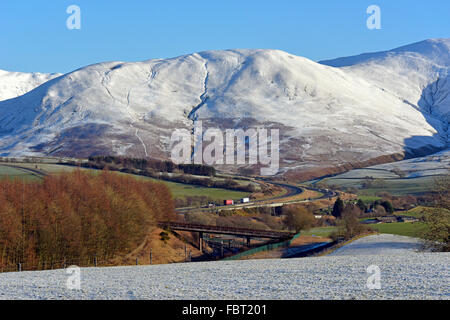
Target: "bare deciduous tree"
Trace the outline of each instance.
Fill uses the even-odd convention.
[[[435,208],[429,212],[425,217],[426,228],[423,233],[423,236],[425,240],[425,247],[433,250],[446,252],[450,251],[450,176],[440,177],[435,179]]]
[[[288,229],[294,230],[298,233],[302,230],[306,230],[311,228],[314,225],[315,221],[314,215],[303,206],[293,205],[287,207],[284,211],[285,217],[284,222]]]

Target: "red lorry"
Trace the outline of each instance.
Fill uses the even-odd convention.
[[[234,204],[233,200],[224,200],[224,205],[233,205]]]

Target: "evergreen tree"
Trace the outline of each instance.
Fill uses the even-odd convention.
[[[338,197],[334,204],[332,212],[332,215],[337,218],[341,217],[344,210],[344,203],[340,197]]]
[[[381,203],[381,207],[382,205],[385,209],[387,213],[392,214],[394,213],[394,208],[391,202],[387,200]]]
[[[365,212],[367,208],[363,201],[360,199],[358,199],[357,204],[356,204],[359,209],[363,212]]]

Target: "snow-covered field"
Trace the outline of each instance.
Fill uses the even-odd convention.
[[[428,156],[399,161],[385,164],[377,165],[361,169],[355,169],[335,176],[331,179],[363,179],[366,177],[371,176],[375,178],[388,179],[413,178],[449,174],[450,170],[450,150],[446,150]],[[402,176],[397,173],[401,172]]]
[[[369,167],[369,169],[382,170],[398,170],[404,173],[406,178],[422,177],[443,174],[449,174],[450,170],[450,149],[445,151],[439,152],[429,156],[410,159],[397,162],[393,163],[385,164]]]
[[[362,238],[328,256],[310,258],[236,261],[178,264],[150,266],[81,269],[81,290],[70,290],[65,287],[69,275],[63,270],[36,272],[9,273],[0,275],[0,299],[192,299],[450,299],[449,272],[450,253],[421,253],[415,252],[419,242],[414,239],[389,235]],[[369,290],[366,286],[369,275],[366,270],[371,264],[380,267],[381,289]]]
[[[379,235],[370,236],[359,239],[344,246],[331,253],[332,256],[341,256],[377,255],[390,255],[409,254],[412,252],[419,252],[421,244],[420,239],[389,234],[381,234]]]

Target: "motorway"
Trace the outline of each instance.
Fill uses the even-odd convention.
[[[217,205],[213,207],[196,207],[180,208],[176,209],[177,214],[183,215],[190,212],[214,212],[224,210],[229,210],[246,208],[267,207],[279,207],[285,204],[292,203],[301,203],[314,201],[331,198],[337,196],[337,193],[327,189],[314,188],[310,187],[304,189],[318,192],[322,194],[319,198],[298,200],[289,199],[304,192],[303,188],[293,185],[277,182],[264,181],[282,188],[287,191],[280,196],[264,199],[256,200],[246,203],[239,203],[232,205]]]

